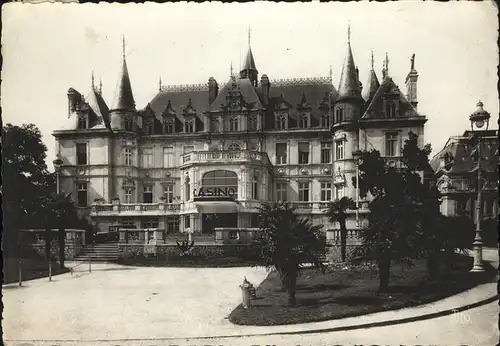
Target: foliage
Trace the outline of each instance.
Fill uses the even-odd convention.
[[[329,218],[330,222],[338,222],[340,227],[341,239],[341,258],[344,263],[346,260],[346,247],[347,229],[346,225],[347,215],[346,211],[349,209],[353,210],[357,207],[354,201],[350,198],[346,197],[342,197],[340,200],[336,200],[330,203],[326,211]]]
[[[422,175],[429,167],[430,146],[425,146],[422,150],[418,145],[418,136],[410,132],[402,150],[401,163],[399,167],[386,165],[384,160],[378,151],[363,152],[360,167],[360,191],[363,196],[369,194],[373,197],[370,203],[369,226],[362,236],[362,246],[356,250],[359,254],[375,256],[379,265],[380,291],[388,290],[390,266],[392,261],[401,261],[408,265],[412,265],[412,259],[423,256],[429,258],[430,262],[439,261],[436,257],[444,243],[444,235],[439,233],[441,216],[439,209],[439,194],[435,186],[429,186],[422,180]],[[428,267],[436,268],[435,263]]]
[[[259,208],[261,213],[260,224],[260,230],[257,234],[253,244],[258,250],[259,262],[267,268],[274,268],[278,272],[282,282],[283,288],[288,292],[289,302],[292,306],[296,304],[295,294],[296,288],[296,280],[300,269],[304,264],[309,263],[319,270],[325,270],[322,261],[325,251],[325,243],[321,235],[322,225],[312,226],[308,218],[299,218],[294,209],[286,202],[284,203],[265,203]]]
[[[194,247],[194,241],[189,242],[188,240],[183,240],[180,244],[177,240],[176,243],[176,245],[179,250],[180,251],[182,256],[189,256]]]

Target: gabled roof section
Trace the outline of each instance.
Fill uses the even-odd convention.
[[[209,110],[213,112],[221,111],[221,106],[227,106],[228,102],[228,98],[235,92],[239,92],[244,102],[246,108],[250,110],[257,110],[262,108],[262,104],[258,95],[254,87],[251,82],[248,78],[243,78],[239,79],[231,78],[231,80],[223,87],[210,107]]]
[[[199,115],[208,110],[209,104],[208,106],[209,97],[208,86],[205,82],[204,84],[172,85],[164,86],[161,90],[149,103],[152,109],[155,113],[158,119],[167,112],[167,114],[182,117],[182,110],[186,109],[191,99],[191,106],[195,109]]]
[[[362,117],[364,119],[386,119],[384,107],[384,98],[389,95],[392,95],[391,99],[396,98],[399,102],[399,112],[397,116],[399,118],[419,117],[420,116],[416,110],[408,101],[404,95],[400,90],[391,77],[386,76],[382,83],[373,97]]]
[[[96,115],[99,123],[103,122],[106,128],[111,129],[110,122],[109,109],[100,92],[99,92],[92,86],[91,90],[86,98],[86,100],[90,108]]]
[[[369,102],[371,101],[378,90],[380,86],[380,84],[378,78],[374,69],[371,69],[370,73],[369,71],[369,76],[367,84],[367,89],[366,87],[363,91],[363,98]]]

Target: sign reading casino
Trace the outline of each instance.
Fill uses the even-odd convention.
[[[233,197],[237,194],[234,188],[224,187],[202,187],[199,189],[194,189],[193,194],[195,198],[198,197],[216,197],[214,198],[221,197]]]

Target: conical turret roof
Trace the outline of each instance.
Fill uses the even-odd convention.
[[[343,67],[338,88],[339,98],[352,97],[361,97],[360,83],[359,82],[354,61],[351,47],[350,40],[348,40],[347,49]]]
[[[129,75],[126,61],[125,54],[123,54],[122,65],[121,73],[119,78],[114,100],[112,110],[123,110],[136,111],[135,102],[133,94]]]
[[[369,73],[369,79],[368,77],[367,87],[363,92],[363,98],[366,100],[371,100],[379,88],[380,87],[380,83],[374,69],[374,64],[373,53],[372,51],[371,69]]]

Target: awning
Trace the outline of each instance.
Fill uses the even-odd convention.
[[[219,214],[238,213],[238,204],[233,201],[199,201],[195,203],[199,213],[206,214]]]

